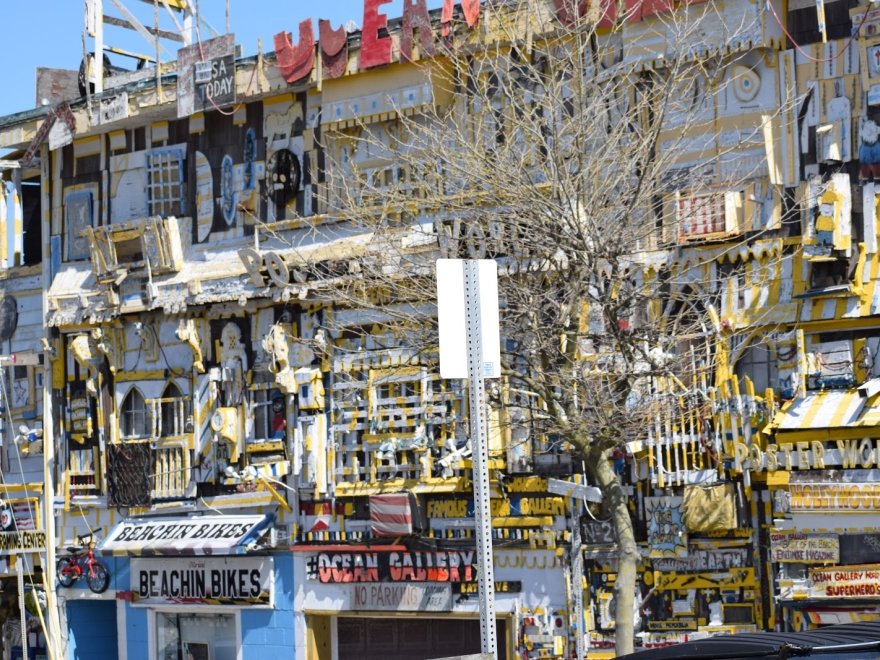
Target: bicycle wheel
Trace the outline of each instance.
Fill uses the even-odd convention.
[[[97,594],[105,592],[109,586],[109,571],[102,563],[95,561],[89,568],[86,577],[87,583],[91,591]]]
[[[58,559],[56,572],[59,583],[64,587],[71,587],[78,577],[78,574],[76,568],[76,563],[69,558]]]

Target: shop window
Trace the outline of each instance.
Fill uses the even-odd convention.
[[[847,287],[850,281],[848,260],[842,259],[837,259],[829,261],[817,262],[810,264],[810,291],[824,291]]]
[[[65,212],[65,237],[66,261],[86,260],[89,256],[89,241],[84,232],[94,226],[94,190],[89,190],[66,193],[64,206]]]
[[[253,435],[254,440],[284,439],[286,426],[286,408],[284,398],[279,390],[267,388],[264,383],[263,387],[251,389],[251,405],[254,420]]]
[[[188,413],[188,400],[184,398],[179,388],[173,383],[169,383],[162,395],[161,399],[148,401],[152,418],[158,422],[158,427],[153,430],[154,437],[166,437],[179,436],[185,434],[185,426]]]
[[[19,411],[23,412],[35,409],[34,390],[34,368],[30,366],[16,365],[12,367],[11,404],[11,408],[15,411]]]
[[[675,218],[678,229],[678,238],[680,242],[704,239],[717,239],[737,231],[741,223],[743,204],[743,191],[725,191],[699,195],[675,194]]]
[[[165,149],[151,151],[147,156],[148,190],[148,198],[149,214],[162,217],[183,215],[183,163],[182,151],[177,149]]]
[[[22,186],[24,231],[23,244],[23,265],[39,264],[42,260],[42,218],[40,194],[40,184],[36,182],[25,182]]]
[[[817,342],[812,344],[806,355],[807,369],[807,387],[811,390],[838,389],[850,387],[855,383],[855,379],[851,339]]]
[[[126,396],[121,406],[120,415],[121,435],[123,439],[132,439],[147,437],[147,410],[144,398],[137,388],[133,388]]]
[[[794,42],[802,46],[823,41],[823,36],[819,28],[818,17],[816,5],[804,3],[803,8],[793,8],[788,13],[788,29]],[[849,12],[850,7],[855,5],[847,0],[826,0],[824,6],[827,40],[844,39],[851,35],[853,27]]]
[[[156,616],[156,640],[159,660],[178,660],[182,659],[203,660],[234,660],[238,657],[236,616],[232,614],[208,614],[200,615],[184,613],[170,613],[158,612]]]
[[[748,376],[754,384],[755,393],[762,393],[768,388],[774,388],[779,380],[775,355],[765,343],[758,343],[748,347],[737,362],[735,369],[736,375],[741,378]]]

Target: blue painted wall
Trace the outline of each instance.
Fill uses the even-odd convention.
[[[275,610],[250,608],[241,608],[242,660],[264,660],[277,657],[291,657],[295,641],[293,604],[294,592],[294,567],[292,554],[273,555],[275,571]],[[113,660],[118,659],[116,601],[98,601],[85,600],[68,602],[68,624],[70,632],[70,660]],[[149,640],[149,608],[137,608],[126,602],[125,607],[126,660],[148,660]],[[129,558],[104,557],[104,560],[111,572],[111,589],[129,591]]]
[[[270,658],[287,658],[292,657],[294,646],[294,615],[293,611],[294,579],[293,554],[273,555],[275,571],[275,610],[268,610],[245,608],[241,609],[242,660],[266,660]]]
[[[69,659],[74,660],[112,660],[118,658],[116,614],[116,600],[101,601],[81,600],[68,601],[67,610],[69,633]]]
[[[127,655],[126,660],[148,660],[149,642],[148,617],[148,610],[145,608],[136,608],[126,603],[125,619],[126,623],[127,647]]]

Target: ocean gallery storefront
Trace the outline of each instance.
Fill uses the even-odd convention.
[[[77,657],[117,657],[132,660],[177,660],[188,657],[215,660],[248,660],[269,657],[290,657],[293,643],[293,560],[287,548],[277,553],[267,545],[273,518],[262,515],[213,516],[129,519],[116,525],[97,549],[111,572],[111,588],[99,603],[78,590],[67,592],[68,632]],[[106,626],[115,630],[116,648],[111,651],[107,639],[93,645],[94,628]]]
[[[476,550],[472,547],[453,547],[419,550],[401,546],[317,546],[295,546],[294,574],[301,576],[296,585],[297,657],[321,660],[358,657],[367,660],[407,660],[418,657],[444,657],[479,653],[480,645]],[[500,659],[519,657],[555,657],[564,655],[571,646],[566,608],[565,568],[562,559],[549,549],[498,549],[494,550],[498,653]]]

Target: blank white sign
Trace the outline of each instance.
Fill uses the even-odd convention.
[[[465,259],[437,259],[437,290],[440,366],[440,373],[442,378],[468,378],[468,343],[466,317],[467,312],[465,300]],[[477,308],[473,311],[479,313],[481,330],[479,338],[473,342],[472,349],[481,353],[480,360],[483,378],[498,378],[501,371],[497,263],[493,260],[469,260],[477,265],[479,298]]]

